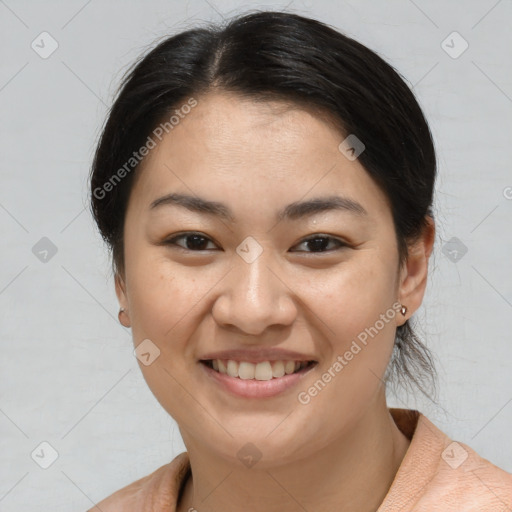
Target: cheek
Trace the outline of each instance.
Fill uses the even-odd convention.
[[[222,276],[216,268],[207,269],[196,266],[185,266],[174,263],[164,256],[154,256],[133,260],[134,264],[130,270],[130,300],[132,331],[135,345],[147,337],[157,343],[163,355],[173,356],[169,360],[176,360],[176,354],[187,355],[194,347],[188,347],[187,342],[197,328],[200,318],[211,305],[210,294]]]
[[[130,277],[128,284],[129,288],[132,328],[134,335],[159,339],[164,339],[165,334],[189,312],[195,302],[195,298],[198,292],[196,278],[189,275],[182,269],[173,269],[169,262],[159,258],[155,259],[139,257],[128,270]]]
[[[336,269],[322,274],[317,274],[315,278],[304,281],[305,285],[302,292],[308,299],[309,306],[332,331],[345,340],[349,337],[354,336],[377,321],[381,314],[385,314],[396,300],[394,287],[395,279],[391,264],[376,258],[374,251],[369,250],[366,254],[362,254]],[[386,330],[391,326],[386,323]]]
[[[341,425],[354,419],[362,410],[362,404],[368,404],[382,383],[382,379],[388,365],[394,344],[396,311],[392,307],[395,300],[391,267],[376,263],[376,258],[372,258],[373,264],[365,263],[335,274],[329,279],[323,280],[321,288],[326,292],[322,294],[317,286],[315,290],[316,297],[312,297],[312,303],[316,303],[315,313],[320,317],[324,338],[327,342],[327,357],[322,369],[324,373],[322,380],[330,382],[325,387],[319,386],[322,390],[312,401],[319,410],[329,411],[329,420],[332,425]],[[314,428],[323,428],[319,422]],[[337,403],[336,408],[332,408],[333,403]]]

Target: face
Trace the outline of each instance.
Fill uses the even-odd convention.
[[[364,414],[381,388],[381,380],[392,352],[396,327],[406,321],[395,306],[398,299],[408,306],[410,313],[420,305],[423,289],[419,279],[398,268],[398,252],[389,202],[358,161],[348,159],[338,148],[345,136],[317,115],[278,103],[254,102],[231,95],[215,93],[199,98],[197,106],[175,126],[149,154],[133,186],[127,209],[124,236],[125,272],[115,280],[120,304],[126,308],[135,346],[146,340],[151,353],[160,352],[151,364],[139,364],[149,387],[166,411],[177,421],[185,443],[199,443],[219,457],[232,460],[248,441],[257,446],[266,461],[305,458],[350,430]],[[279,361],[299,360],[309,365],[295,373],[266,380],[231,377],[208,367],[210,359],[231,359],[241,363],[239,371],[267,378],[269,370],[282,373]],[[160,200],[171,194],[191,196],[190,200]],[[320,202],[338,197],[337,207]],[[198,200],[216,203],[198,207]],[[234,372],[238,365],[227,363]]]

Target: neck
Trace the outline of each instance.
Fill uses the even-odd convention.
[[[396,426],[386,405],[385,396],[383,392],[351,430],[311,456],[286,465],[276,466],[269,469],[259,469],[257,464],[250,468],[232,465],[193,442],[186,443],[192,470],[192,477],[187,481],[176,512],[184,512],[194,509],[200,512],[212,512],[221,510],[227,512],[240,510],[294,512],[298,510],[341,510],[345,512],[375,512],[384,499],[409,446],[410,442]]]

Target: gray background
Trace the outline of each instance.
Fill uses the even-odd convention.
[[[0,1],[0,107],[0,218],[2,261],[0,272],[1,357],[0,362],[0,510],[5,512],[86,510],[105,496],[165,464],[184,448],[177,427],[146,387],[134,355],[130,332],[117,322],[117,304],[106,251],[87,211],[87,174],[100,128],[121,74],[138,55],[162,37],[206,20],[217,20],[248,8],[284,8],[286,3],[245,3],[225,0],[163,1]],[[451,1],[293,1],[287,9],[325,21],[377,51],[409,80],[430,122],[438,150],[440,173],[436,191],[437,236],[426,299],[416,317],[422,328],[420,332],[435,355],[440,378],[440,407],[420,396],[389,396],[389,406],[417,408],[453,439],[467,443],[483,457],[512,473],[512,342],[512,277],[511,266],[512,174],[511,170],[512,78],[510,61],[512,9],[511,0]],[[44,59],[31,46],[33,40],[43,52],[40,33],[46,30],[59,45],[54,53]],[[39,466],[50,462],[51,449],[41,442],[47,441],[59,456],[46,470]],[[43,255],[47,236],[58,252]],[[470,46],[459,56],[464,43],[453,31],[457,31]],[[44,51],[51,49],[51,40],[45,35]]]

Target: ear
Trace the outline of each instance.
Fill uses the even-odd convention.
[[[403,324],[420,306],[423,299],[427,283],[429,258],[432,252],[435,238],[435,223],[431,216],[427,216],[428,223],[418,240],[414,244],[409,246],[408,250],[409,254],[406,262],[401,272],[399,287],[399,299],[401,303],[407,307],[407,311],[406,316],[398,315],[398,319],[403,319]]]
[[[119,321],[126,327],[130,327],[129,319],[128,302],[126,291],[126,286],[123,277],[117,272],[114,277],[115,283],[115,291],[121,308],[124,308],[125,311],[119,315]]]

